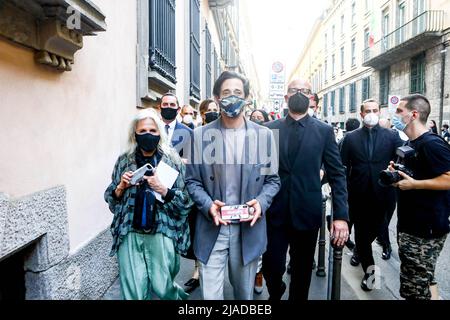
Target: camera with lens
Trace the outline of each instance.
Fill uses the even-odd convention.
[[[411,177],[415,176],[411,169],[407,168],[405,165],[405,160],[415,156],[415,150],[408,146],[404,146],[397,148],[396,153],[398,157],[398,161],[394,165],[394,171],[390,171],[389,169],[381,171],[379,175],[379,181],[378,181],[381,186],[387,187],[402,180],[402,178],[398,171],[400,171],[406,174]]]

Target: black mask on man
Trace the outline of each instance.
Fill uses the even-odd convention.
[[[219,115],[219,113],[217,112],[211,111],[213,112],[209,112],[205,113],[205,123],[207,124],[212,122],[218,119]]]
[[[154,151],[157,147],[160,141],[160,136],[151,134],[152,133],[138,134],[136,132],[135,137],[136,141],[138,145],[142,150],[146,152],[150,152]]]
[[[168,107],[169,108],[161,108],[161,114],[162,118],[168,121],[173,121],[176,117],[178,113],[178,109],[176,109]]]
[[[299,92],[297,92],[297,93],[289,98],[288,102],[288,106],[291,111],[291,112],[299,114],[305,114],[307,111],[309,107],[309,98],[303,94]]]

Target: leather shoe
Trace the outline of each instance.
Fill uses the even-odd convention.
[[[369,278],[373,275],[372,274],[367,274],[369,273],[365,274],[361,282],[361,286],[362,290],[366,291],[367,292],[372,291],[374,282],[374,278],[372,281],[369,281]],[[369,283],[370,282],[372,283]]]
[[[384,245],[383,241],[379,238],[376,238],[376,243],[380,246],[384,246]]]
[[[348,249],[353,251],[355,247],[355,243],[352,240],[348,239],[345,245]]]
[[[350,264],[355,267],[359,265],[360,264],[360,260],[358,255],[355,249],[352,257],[350,260]]]
[[[391,256],[392,250],[391,246],[389,245],[387,246],[383,246],[382,259],[385,260],[389,260]]]
[[[189,293],[195,290],[200,284],[199,279],[192,278],[189,280],[184,284],[187,288],[185,291],[187,293]]]
[[[281,299],[281,298],[285,292],[287,287],[284,281],[282,281],[280,291],[277,296],[269,296],[268,300],[271,301],[280,301]]]

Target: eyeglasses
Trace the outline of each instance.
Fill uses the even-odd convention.
[[[299,92],[305,95],[311,95],[312,93],[313,92],[309,89],[305,88],[289,88],[288,91],[288,93],[293,94],[295,94]]]

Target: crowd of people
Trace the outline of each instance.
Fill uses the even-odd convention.
[[[250,83],[243,75],[226,70],[218,77],[213,89],[213,98],[202,101],[198,111],[188,105],[181,107],[175,94],[167,93],[161,97],[159,108],[139,111],[130,126],[128,150],[118,158],[113,170],[112,180],[104,195],[114,216],[111,228],[114,243],[110,254],[118,257],[121,289],[124,299],[150,299],[153,292],[161,299],[181,300],[198,287],[204,300],[224,300],[225,274],[227,270],[235,300],[252,300],[255,294],[261,293],[264,277],[271,301],[281,300],[287,288],[283,280],[288,254],[290,271],[289,300],[307,300],[318,235],[322,222],[322,184],[328,183],[332,195],[333,219],[330,223],[330,240],[334,246],[352,249],[351,265],[362,267],[361,289],[371,291],[374,287],[375,264],[371,243],[376,240],[383,246],[383,259],[389,259],[392,253],[389,224],[396,207],[398,216],[397,235],[400,261],[400,295],[406,299],[431,299],[430,286],[435,285],[434,273],[437,260],[450,230],[450,154],[448,125],[444,125],[439,136],[435,122],[430,128],[427,121],[432,107],[426,97],[417,94],[402,98],[393,119],[380,119],[380,104],[372,98],[363,102],[360,109],[362,126],[357,118],[348,119],[343,132],[318,119],[319,99],[307,81],[299,79],[289,83],[285,98],[288,109],[286,116],[279,118],[259,108],[247,114]],[[196,260],[192,276],[181,288],[174,280],[180,269],[180,256]],[[353,227],[354,243],[349,238]],[[231,219],[226,212],[233,212]]]

